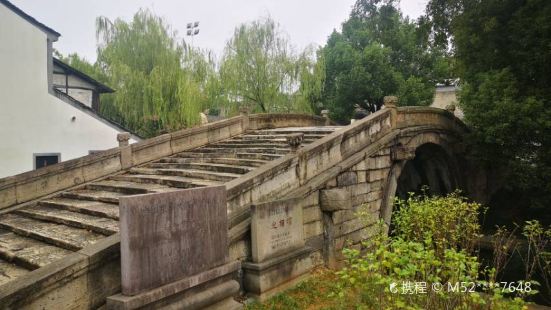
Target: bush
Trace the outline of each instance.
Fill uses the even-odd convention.
[[[394,214],[393,221],[395,225],[392,239],[386,235],[383,222],[379,223],[379,234],[363,244],[366,253],[351,248],[343,251],[347,261],[346,267],[338,272],[340,279],[337,292],[333,293],[340,298],[342,308],[371,309],[523,309],[524,301],[519,298],[510,299],[504,298],[502,289],[494,287],[486,281],[480,280],[481,276],[492,276],[494,270],[483,270],[477,256],[474,256],[474,245],[480,234],[478,219],[480,205],[468,202],[457,193],[443,197],[411,197],[406,201],[397,201],[399,208]]]
[[[481,234],[481,229],[478,221],[481,208],[480,204],[467,202],[466,198],[462,197],[459,192],[455,192],[444,197],[430,197],[426,195],[416,196],[411,195],[406,201],[397,199],[396,204],[397,211],[394,212],[392,220],[394,228],[392,233],[397,237],[410,241],[418,242],[422,242],[428,238],[432,239],[434,248],[438,257],[442,257],[444,253],[445,249],[461,249],[470,254],[474,254],[475,245]]]

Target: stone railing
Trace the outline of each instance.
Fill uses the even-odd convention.
[[[326,122],[326,118],[320,116],[301,114],[254,114],[249,117],[249,129],[253,130],[258,129],[266,129],[273,128],[290,127],[313,126],[324,126]]]
[[[436,108],[424,107],[398,107],[389,104],[389,108],[381,110],[342,129],[288,155],[259,168],[244,176],[226,184],[228,192],[228,206],[230,221],[230,239],[235,243],[247,233],[250,219],[250,205],[276,198],[281,198],[286,196],[304,196],[319,186],[342,171],[362,160],[367,152],[375,152],[398,135],[401,130],[418,130],[423,127],[434,130],[439,128],[452,132],[460,133],[466,131],[467,127],[449,111]]]
[[[84,184],[125,170],[134,166],[187,150],[230,138],[249,130],[298,126],[320,126],[325,124],[325,117],[299,114],[255,114],[253,115],[243,115],[197,127],[178,131],[148,139],[129,145],[122,146],[71,160],[66,161],[40,169],[0,179],[0,211],[7,208]]]
[[[412,106],[410,107],[401,107],[397,108],[397,128],[401,129],[418,126],[440,127],[440,128],[456,132],[463,132],[468,130],[467,126],[451,112],[443,109],[432,107]]]
[[[36,170],[5,178],[0,179],[0,210],[7,208],[14,205],[29,202],[35,199],[67,189],[120,172],[133,166],[138,165],[166,156],[232,137],[240,134],[247,130],[248,119],[244,116],[239,116],[193,128],[162,135],[130,145],[115,148],[60,163]]]
[[[248,228],[246,220],[249,216],[249,208],[250,204],[269,200],[276,197],[280,197],[302,185],[331,167],[336,165],[346,158],[385,136],[392,131],[392,119],[393,114],[389,108],[377,112],[366,118],[316,141],[303,148],[298,149],[296,153],[289,154],[226,184],[228,199],[228,211],[230,215],[230,227],[235,227],[234,231],[230,231],[230,239],[234,241]]]

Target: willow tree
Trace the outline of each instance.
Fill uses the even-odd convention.
[[[102,106],[102,113],[145,136],[152,136],[164,130],[172,130],[193,125],[197,122],[205,100],[200,83],[195,77],[194,71],[183,67],[185,56],[191,51],[177,41],[177,33],[162,19],[145,10],[139,10],[130,22],[119,19],[112,21],[103,16],[96,20],[98,44],[98,57],[96,65],[107,78],[107,83],[118,91],[114,95],[107,97]]]
[[[269,17],[249,24],[242,24],[236,28],[233,36],[227,43],[221,63],[220,76],[229,101],[235,103],[254,106],[256,110],[263,112],[276,112],[305,111],[310,110],[309,106],[302,101],[294,100],[299,89],[301,74],[301,58],[295,54],[285,34],[282,33],[278,24]]]

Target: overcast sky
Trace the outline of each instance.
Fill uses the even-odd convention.
[[[97,16],[105,16],[110,19],[121,18],[128,21],[139,8],[148,8],[158,15],[164,17],[169,24],[184,38],[187,22],[200,21],[200,34],[194,38],[194,46],[209,49],[220,55],[228,39],[232,36],[234,28],[239,24],[269,15],[280,24],[282,28],[288,35],[293,45],[300,50],[310,44],[323,45],[333,29],[340,29],[340,25],[348,16],[355,0],[188,0],[119,0],[115,1],[111,0],[9,0],[14,4],[39,21],[59,32],[62,36],[53,46],[64,55],[76,52],[90,61],[96,60],[95,20]],[[402,0],[400,6],[405,15],[416,18],[423,13],[427,0]]]

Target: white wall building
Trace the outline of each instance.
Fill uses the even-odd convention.
[[[56,41],[60,34],[40,23],[6,0],[0,0],[0,178],[24,172],[43,165],[87,155],[92,151],[109,149],[118,145],[116,138],[117,134],[126,130],[100,117],[90,106],[73,98],[54,88],[53,79],[54,62],[52,55],[52,43]],[[133,136],[130,142],[134,142],[140,138]]]

